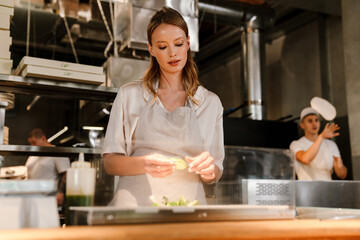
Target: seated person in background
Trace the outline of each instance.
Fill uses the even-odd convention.
[[[56,196],[58,206],[62,206],[64,201],[65,186],[66,180],[66,171],[70,166],[70,159],[66,157],[53,157],[47,156],[43,157],[37,156],[30,156],[27,160],[26,165],[28,169],[28,179],[51,179],[58,180],[58,192]],[[36,128],[31,131],[28,136],[28,141],[30,145],[37,146],[46,146],[53,147],[54,145],[50,144],[47,140],[46,136],[41,128]]]
[[[290,148],[295,155],[295,168],[297,176],[299,180],[331,180],[332,171],[334,170],[337,176],[341,179],[345,179],[347,175],[347,168],[343,164],[338,147],[335,142],[328,140],[340,134],[336,131],[340,129],[338,125],[333,123],[331,124],[327,123],[323,131],[319,135],[320,125],[319,113],[314,109],[309,107],[302,110],[300,117],[300,127],[304,130],[305,136],[304,136],[298,140],[291,143]]]

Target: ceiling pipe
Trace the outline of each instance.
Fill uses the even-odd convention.
[[[236,19],[239,20],[243,19],[244,15],[245,15],[244,11],[239,11],[225,7],[213,5],[205,2],[198,2],[198,7],[200,12],[207,13],[218,16],[221,18],[226,20],[232,23],[236,23]]]
[[[256,7],[243,4],[237,4],[237,7],[228,3],[221,1],[222,6],[210,4],[211,1],[203,0],[198,3],[200,14],[200,20],[202,17],[201,15],[211,15],[203,19],[212,20],[216,20],[215,25],[218,22],[225,23],[237,26],[241,30],[238,38],[241,45],[242,80],[243,92],[243,104],[247,105],[242,110],[243,115],[248,115],[255,120],[262,120],[266,118],[266,112],[263,103],[263,92],[262,90],[264,73],[263,75],[265,53],[264,48],[263,31],[274,24],[275,20],[275,15],[273,10],[262,7]],[[237,31],[232,31],[221,36],[208,45],[201,49],[199,58],[202,59],[210,55],[208,51],[212,50],[216,51],[219,42],[229,42],[234,41],[234,34]],[[203,48],[205,50],[202,57]]]
[[[260,28],[253,27],[257,25],[258,18],[255,14],[250,20],[246,22],[244,29],[241,35],[242,55],[242,86],[244,86],[243,93],[243,102],[248,105],[242,109],[243,116],[244,115],[251,113],[250,118],[256,120],[262,120],[266,118],[266,113],[265,108],[263,102],[263,84],[264,76],[263,71],[265,63],[264,62],[265,55],[264,46],[263,33]]]
[[[260,21],[257,21],[258,27],[264,29],[272,26],[275,22],[275,13],[273,9],[266,7],[250,5],[245,3],[221,1],[207,0],[200,0],[198,3],[199,14],[199,18],[202,18],[207,21],[212,22],[216,21],[223,24],[229,24],[237,26],[241,26],[243,22],[250,20],[254,15],[258,16]]]

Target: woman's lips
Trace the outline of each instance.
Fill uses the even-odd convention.
[[[172,66],[174,66],[179,65],[177,64],[181,61],[179,60],[172,60],[174,61],[169,61],[168,64]]]

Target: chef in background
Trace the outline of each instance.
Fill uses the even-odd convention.
[[[58,181],[58,191],[56,197],[58,206],[62,206],[64,202],[65,191],[66,177],[66,171],[70,166],[70,159],[66,157],[34,156],[30,156],[27,160],[25,164],[28,170],[28,179],[53,179]],[[31,131],[28,136],[28,141],[30,145],[35,146],[42,146],[55,147],[50,143],[49,143],[45,134],[42,129],[36,128]]]
[[[130,83],[121,87],[112,107],[102,153],[107,174],[120,176],[117,189],[112,205],[123,206],[144,206],[153,204],[148,197],[152,196],[160,202],[163,197],[167,197],[171,201],[177,201],[181,196],[190,201],[198,200],[199,204],[206,204],[203,183],[210,184],[217,182],[222,174],[223,168],[222,164],[224,157],[223,128],[222,118],[223,108],[218,96],[202,87],[199,83],[195,64],[192,58],[190,48],[190,39],[187,25],[182,16],[172,8],[163,7],[151,19],[147,27],[148,47],[151,57],[149,66],[142,80]],[[180,158],[186,161],[189,165],[188,169],[181,170],[175,169],[174,158]]]
[[[328,140],[339,135],[337,131],[341,128],[337,124],[331,123],[332,124],[327,123],[323,131],[319,135],[320,125],[320,117],[318,112],[309,106],[301,111],[300,118],[300,126],[304,131],[304,136],[298,140],[291,143],[290,148],[295,156],[295,170],[299,180],[330,180],[334,169],[336,175],[341,179],[345,179],[347,175],[347,169],[341,158],[339,150],[335,142]]]

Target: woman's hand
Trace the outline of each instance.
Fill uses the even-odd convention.
[[[175,168],[175,164],[170,160],[168,158],[161,154],[153,154],[145,156],[145,171],[153,177],[162,178],[168,176],[172,174]]]
[[[185,157],[185,159],[188,163],[189,165],[189,172],[195,172],[195,173],[200,175],[201,179],[205,182],[209,182],[214,181],[219,171],[217,167],[215,166],[213,157],[208,152],[204,152],[199,155],[195,157],[191,158],[189,157]]]
[[[333,123],[329,125],[329,123],[327,123],[324,129],[320,135],[325,139],[333,138],[334,137],[339,135],[339,133],[334,131],[338,131],[340,128],[337,124]]]

